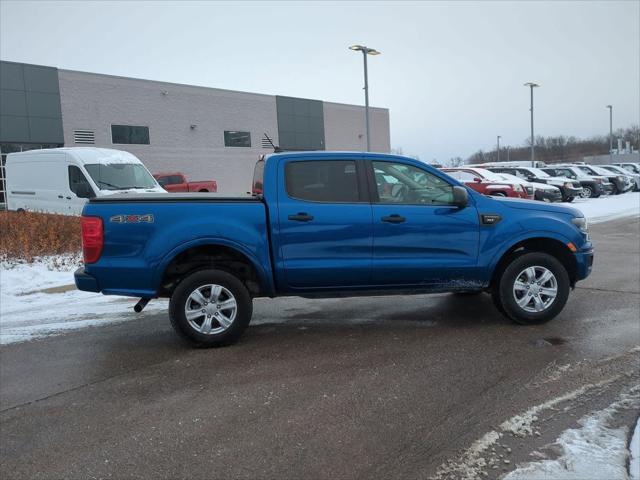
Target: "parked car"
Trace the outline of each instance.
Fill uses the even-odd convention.
[[[487,170],[481,168],[477,168],[455,167],[457,168],[445,168],[441,170],[481,194],[506,197],[512,197],[533,199],[533,187],[525,187],[522,183],[509,181]]]
[[[125,193],[156,193],[165,192],[155,180],[140,160],[130,153],[118,150],[88,147],[73,147],[71,148],[42,149],[8,154],[6,161],[6,177],[7,209],[18,211],[34,211],[70,215],[79,215],[88,199]]]
[[[582,195],[582,185],[577,181],[571,180],[561,177],[554,177],[539,168],[520,166],[504,166],[497,164],[490,164],[485,167],[493,172],[500,173],[508,173],[531,182],[544,183],[558,187],[561,191],[562,195],[562,201],[567,202],[572,202],[578,196]]]
[[[583,164],[577,164],[576,167],[590,175],[607,177],[613,186],[612,194],[620,194],[628,191],[633,188],[633,183],[630,177],[623,175],[614,173],[599,166]]]
[[[626,163],[613,163],[613,165],[622,167],[626,170],[632,173],[640,174],[640,164],[638,163],[628,162]]]
[[[140,297],[136,310],[140,311],[152,297],[170,297],[169,314],[174,330],[197,345],[220,346],[236,341],[252,319],[252,298],[277,296],[338,297],[372,294],[410,294],[434,292],[490,292],[497,308],[518,324],[536,324],[550,320],[561,312],[574,285],[590,274],[594,255],[583,213],[571,207],[481,195],[446,174],[419,161],[394,155],[321,151],[273,154],[258,162],[253,183],[262,185],[262,195],[222,198],[211,195],[171,194],[149,196],[119,195],[92,199],[84,210],[82,220],[84,264],[74,275],[79,290]],[[398,181],[391,195],[374,179],[376,170]]]
[[[551,185],[535,182],[529,182],[510,174],[503,173],[501,174],[494,174],[503,178],[507,181],[514,183],[520,183],[531,188],[533,191],[533,197],[535,200],[549,202],[558,202],[562,201],[562,195],[559,188]]]
[[[587,175],[584,171],[574,166],[568,165],[555,165],[551,167],[546,167],[541,169],[550,175],[558,177],[562,177],[579,181],[582,187],[581,198],[597,198],[604,194],[612,193],[613,189],[613,185],[608,181],[607,177]]]
[[[170,173],[154,173],[153,176],[164,189],[169,192],[202,192],[213,193],[217,192],[217,183],[215,180],[207,181],[188,181],[186,176],[180,172],[174,172]]]
[[[614,173],[616,173],[630,177],[633,181],[634,186],[633,186],[632,190],[636,191],[640,191],[640,174],[633,173],[630,171],[620,166],[610,165],[601,165],[601,167]]]

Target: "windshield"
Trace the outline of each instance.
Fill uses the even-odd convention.
[[[591,166],[591,169],[597,173],[597,174],[607,176],[611,175],[612,172],[609,171],[601,167],[595,166]]]
[[[153,188],[157,186],[155,180],[141,164],[111,163],[113,164],[86,164],[85,168],[100,190],[115,190]]]
[[[596,174],[597,176],[597,173],[586,166],[578,166],[577,168],[582,171],[589,175],[592,175]]]
[[[537,168],[529,168],[527,169],[537,177],[541,178],[545,178],[551,176],[542,170]]]
[[[622,174],[625,175],[629,173],[620,167],[614,166],[605,166],[601,168],[603,168],[616,173]]]
[[[640,168],[632,164],[625,164],[621,167],[628,171],[634,173],[640,173]]]

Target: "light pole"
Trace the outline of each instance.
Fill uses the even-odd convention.
[[[612,163],[612,155],[613,145],[612,124],[612,105],[608,105],[605,107],[609,109],[610,124],[609,143],[610,149],[609,147],[610,163]]]
[[[367,151],[370,151],[370,135],[369,112],[368,84],[368,76],[367,59],[367,55],[379,55],[381,52],[369,47],[358,45],[353,45],[348,48],[354,51],[361,51],[363,55],[364,63],[364,80],[365,102],[365,110],[366,132],[366,146]]]
[[[530,120],[531,128],[531,167],[535,167],[534,146],[534,119],[533,96],[533,90],[535,87],[539,87],[539,85],[533,82],[528,82],[523,85],[530,87],[530,102],[531,122]]]
[[[500,140],[501,136],[499,134],[497,137],[497,162],[501,161],[500,160]]]

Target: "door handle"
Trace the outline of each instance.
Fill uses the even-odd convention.
[[[58,197],[59,199],[63,199],[63,195],[58,195]]]
[[[71,200],[71,197],[69,196],[66,197],[67,200]]]
[[[288,219],[294,221],[307,222],[313,220],[314,218],[313,216],[309,215],[305,212],[300,212],[297,214],[288,216]]]
[[[406,221],[406,218],[401,216],[397,214],[394,214],[380,218],[383,222],[392,223],[402,223]]]

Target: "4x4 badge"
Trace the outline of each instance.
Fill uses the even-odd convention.
[[[118,215],[110,217],[109,221],[112,223],[154,223],[154,216],[151,214],[144,215]]]

